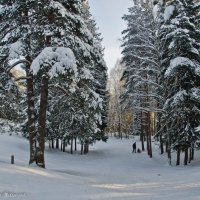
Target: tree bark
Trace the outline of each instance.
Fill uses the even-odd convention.
[[[192,144],[190,148],[190,152],[189,159],[190,163],[193,159],[194,161],[194,144]]]
[[[180,165],[180,156],[181,150],[180,152],[180,147],[177,147],[177,159],[176,164],[177,166]]]
[[[63,140],[62,145],[63,148],[62,149],[63,152],[65,152],[66,146],[66,140]]]
[[[48,78],[47,76],[43,76],[42,78],[41,91],[40,105],[39,116],[39,123],[38,121],[39,126],[38,130],[39,134],[38,143],[37,162],[38,166],[45,168],[44,151],[45,147],[45,143],[46,125],[46,114],[48,98]]]
[[[164,152],[164,150],[163,143],[162,134],[160,134],[160,146],[161,154],[165,153]]]
[[[190,151],[192,151],[191,160],[194,160],[194,146],[193,144],[192,150]]]
[[[52,144],[52,149],[54,149],[54,139],[51,140]]]
[[[77,139],[76,136],[74,141],[75,143],[75,149],[73,150],[77,151]]]
[[[191,160],[192,154],[192,150],[193,149],[189,148],[189,154],[188,163],[191,163],[192,158]]]
[[[149,152],[150,150],[149,155],[151,159],[152,157],[152,148],[151,135],[149,135]],[[150,132],[150,134],[151,134],[151,133]]]
[[[147,152],[150,158],[152,158],[152,152],[151,137],[151,133],[150,118],[150,113],[149,111],[146,115],[146,131],[147,145]]]
[[[188,163],[188,148],[186,148],[185,151],[184,164],[185,165],[189,164]]]
[[[122,136],[121,123],[121,117],[119,115],[118,126],[118,131],[119,137],[122,141]]]
[[[82,142],[81,145],[81,156],[83,154],[84,146]]]
[[[165,152],[168,152],[168,141],[166,141],[165,146]]]
[[[170,141],[170,137],[169,135],[168,142],[167,141],[166,145],[167,143],[166,148],[169,161],[170,166],[172,164],[171,161],[172,163],[171,156],[171,152]]]
[[[151,135],[152,135],[151,130],[152,130],[151,127],[151,116],[149,111],[148,113],[148,134],[149,140],[148,138],[149,144],[149,155],[151,159],[152,157],[152,148]]]
[[[63,141],[61,139],[61,151],[63,151]]]
[[[89,145],[90,144],[86,143],[84,145],[84,154],[87,154],[89,151]]]
[[[71,148],[70,153],[73,154],[73,136],[71,139]]]
[[[59,149],[59,139],[56,139],[56,149]]]
[[[141,134],[141,141],[142,151],[145,151],[144,142],[144,134],[142,129]]]
[[[146,139],[147,149],[147,154],[150,155],[149,152],[150,154],[149,147],[149,137],[147,135]],[[148,134],[148,133],[147,132],[147,134]]]
[[[27,56],[26,59],[26,73],[28,78],[27,79],[27,93],[28,111],[28,126],[29,138],[30,150],[30,154],[29,165],[35,162],[36,163],[37,163],[36,154],[37,153],[36,148],[36,136],[35,117],[34,102],[34,98],[33,79],[33,74],[30,68],[32,62],[30,56]],[[29,10],[27,7],[24,11],[25,19],[26,23],[29,24]],[[31,49],[31,40],[29,36],[27,42],[27,43],[30,49]]]
[[[146,136],[145,134],[146,138],[146,143],[147,153],[149,156],[149,151],[150,153],[149,148],[149,138],[148,133],[149,135],[148,121],[148,115],[149,114],[145,113],[145,117],[144,120],[145,124],[145,128]]]
[[[28,68],[27,73],[28,78],[27,81],[27,94],[28,112],[28,129],[29,135],[30,153],[30,157],[29,164],[36,162],[36,138],[35,121],[34,104],[34,99],[33,82],[33,75]]]

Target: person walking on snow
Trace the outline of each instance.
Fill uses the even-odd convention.
[[[132,153],[136,153],[136,142],[134,142],[132,146],[133,150]]]

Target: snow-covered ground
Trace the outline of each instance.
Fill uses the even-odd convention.
[[[46,150],[46,169],[41,169],[37,167],[28,167],[29,148],[28,141],[23,138],[2,134],[0,137],[0,199],[41,200],[133,200],[200,200],[200,163],[197,162],[192,165],[184,167],[169,166],[165,157],[159,156],[157,151],[155,150],[153,159],[148,158],[145,152],[133,154],[131,151],[132,140],[123,140],[109,139],[107,143],[100,142],[91,147],[89,155],[80,155],[79,153],[72,155],[55,150]],[[10,155],[15,154],[15,165],[10,165]]]

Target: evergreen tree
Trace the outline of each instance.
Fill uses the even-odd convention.
[[[128,28],[123,31],[124,36],[122,45],[123,49],[122,53],[123,55],[123,62],[125,63],[126,67],[122,78],[126,81],[125,87],[126,89],[122,99],[125,105],[129,107],[133,107],[135,111],[135,123],[137,123],[136,132],[140,132],[142,143],[143,150],[144,148],[144,137],[146,134],[147,140],[147,146],[148,154],[152,157],[151,146],[151,135],[153,134],[151,130],[155,130],[155,127],[152,128],[153,121],[151,121],[152,117],[150,116],[155,116],[153,112],[160,112],[159,104],[162,102],[162,98],[159,93],[161,88],[158,83],[158,79],[160,75],[160,52],[161,48],[162,48],[157,35],[159,28],[159,24],[156,20],[156,18],[153,13],[151,4],[146,3],[142,2],[134,1],[134,5],[129,10],[129,14],[123,17],[128,23]]]
[[[10,79],[9,75],[5,72],[3,68],[0,68],[1,77],[0,78],[0,118],[7,119],[7,120],[16,121],[17,118],[19,117],[18,112],[16,109],[18,106],[19,101],[20,97],[20,93],[18,92],[17,87],[14,82]]]
[[[94,78],[95,93],[99,94],[103,101],[103,108],[101,112],[102,123],[99,127],[100,131],[99,133],[100,133],[97,137],[97,139],[104,139],[104,131],[107,125],[106,119],[107,115],[107,102],[108,97],[106,89],[107,79],[107,68],[105,62],[103,58],[104,52],[104,50],[101,45],[102,40],[101,35],[98,31],[97,25],[90,12],[89,2],[88,1],[84,1],[83,0],[82,5],[83,14],[82,14],[88,29],[91,33],[93,37],[93,50],[92,55],[93,65],[92,74]]]
[[[185,159],[184,164],[186,165],[188,161],[188,148],[194,149],[196,146],[196,142],[200,139],[199,131],[196,131],[196,127],[199,126],[200,114],[199,88],[200,78],[199,70],[200,65],[199,54],[199,43],[200,33],[197,27],[197,18],[198,8],[196,1],[186,0],[176,0],[172,1],[167,1],[164,12],[164,22],[161,28],[161,37],[166,45],[163,53],[162,64],[163,68],[162,75],[164,88],[166,88],[164,95],[165,97],[165,103],[163,108],[166,114],[163,117],[163,130],[165,134],[165,138],[169,144],[169,156],[171,148],[177,150],[177,164],[180,164],[180,151],[185,151]]]
[[[88,29],[84,21],[81,17],[82,13],[80,1],[60,1],[46,6],[47,12],[39,12],[42,13],[46,13],[50,12],[51,19],[47,17],[46,21],[47,20],[51,20],[48,23],[45,21],[43,26],[42,20],[37,29],[42,31],[42,33],[47,34],[45,37],[48,42],[43,46],[67,46],[71,48],[76,56],[78,69],[77,69],[78,77],[76,81],[76,87],[70,89],[68,86],[71,82],[65,75],[63,78],[59,77],[59,85],[63,88],[69,91],[70,97],[66,97],[66,101],[70,101],[70,106],[77,106],[71,110],[79,110],[76,112],[81,116],[73,118],[76,119],[76,123],[78,128],[76,134],[73,128],[74,125],[75,124],[71,123],[63,122],[64,127],[62,128],[68,133],[62,134],[65,136],[76,137],[78,136],[82,141],[87,141],[95,139],[97,135],[95,133],[100,132],[98,126],[102,124],[101,113],[103,110],[102,103],[102,99],[96,91],[96,85],[97,81],[95,78],[95,74],[94,70],[95,66],[95,62],[99,62],[99,59],[102,59],[101,54],[99,58],[99,52],[95,52],[95,43],[92,35]],[[68,115],[69,111],[65,109],[61,109],[63,114],[67,118],[71,115]],[[54,83],[58,82],[58,80],[50,80]],[[54,14],[56,16],[61,16],[58,18],[53,18]],[[40,16],[41,19],[46,18]],[[49,27],[45,25],[49,23]],[[94,60],[97,58],[94,56],[97,56],[98,60]],[[87,127],[86,131],[83,130]],[[73,134],[71,133],[73,129]],[[87,136],[85,134],[87,131]],[[65,137],[63,138],[65,141]]]
[[[15,59],[19,60],[24,59],[34,63],[36,57],[40,57],[44,49],[48,46],[51,53],[55,51],[60,47],[67,47],[72,49],[76,59],[77,75],[75,79],[74,72],[66,74],[67,70],[56,78],[53,76],[49,83],[53,88],[54,95],[58,95],[57,99],[51,98],[49,104],[49,109],[53,112],[49,114],[51,120],[55,118],[52,114],[59,115],[53,110],[61,111],[61,116],[63,120],[69,118],[70,114],[75,115],[73,123],[68,123],[67,120],[60,124],[55,125],[51,129],[51,126],[54,122],[49,121],[48,129],[52,130],[63,125],[63,131],[65,127],[65,135],[76,135],[83,141],[92,141],[100,137],[96,134],[101,132],[102,118],[105,112],[104,99],[104,92],[96,86],[98,85],[105,88],[105,84],[106,78],[103,77],[106,69],[105,64],[102,58],[103,55],[100,46],[95,46],[96,40],[91,33],[82,17],[82,9],[80,0],[70,0],[50,1],[43,0],[39,1],[33,0],[25,1],[1,1],[1,25],[0,39],[1,53],[6,53],[7,61]],[[36,109],[34,113],[38,114],[40,83],[42,78],[42,74],[49,72],[52,66],[58,61],[58,57],[53,57],[51,62],[40,59],[40,69],[37,69],[34,77],[35,81],[35,97]],[[99,74],[95,73],[95,66],[100,66],[98,71],[105,70]],[[72,130],[75,122],[77,126],[76,133]],[[68,107],[62,106],[67,102]],[[60,105],[61,98],[64,103]],[[101,78],[96,80],[97,75]],[[100,91],[103,93],[102,97]],[[57,108],[59,104],[61,107]]]

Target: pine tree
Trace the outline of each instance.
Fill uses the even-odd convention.
[[[82,13],[80,1],[61,1],[44,7],[47,11],[38,13],[47,13],[47,20],[50,20],[46,27],[47,22],[39,24],[36,28],[47,34],[44,36],[47,42],[44,46],[69,46],[73,51],[77,60],[77,73],[80,75],[76,81],[76,88],[71,79],[70,81],[70,76],[66,76],[60,77],[59,75],[59,85],[67,91],[69,91],[69,94],[63,102],[63,104],[70,99],[70,106],[77,106],[71,110],[67,110],[61,109],[66,118],[62,116],[62,119],[67,119],[63,123],[63,130],[68,133],[63,134],[63,141],[68,137],[72,138],[77,137],[82,141],[91,141],[96,139],[96,134],[100,129],[97,127],[102,123],[101,114],[103,110],[102,103],[102,99],[96,91],[96,82],[94,70],[96,62],[99,62],[99,56],[97,61],[95,55],[100,56],[95,51],[94,44],[94,40],[84,21],[81,17]],[[67,123],[70,112],[80,115],[73,118],[74,122]],[[51,84],[55,84],[58,80],[51,80]],[[74,88],[69,88],[70,84],[74,86]],[[74,129],[75,124],[77,124],[77,129]],[[40,16],[41,20],[46,17]],[[41,41],[36,40],[36,44]],[[54,16],[61,16],[58,18],[52,16]]]
[[[9,76],[6,72],[4,68],[0,68],[1,77],[0,78],[0,118],[1,118],[13,121],[13,122],[16,121],[17,117],[19,117],[18,113],[16,109],[18,102],[20,98],[20,94],[17,89],[17,87],[14,82],[14,81],[11,80]]]
[[[91,33],[93,37],[93,51],[92,55],[93,65],[92,74],[94,78],[95,93],[99,94],[103,101],[103,108],[101,112],[102,123],[99,127],[100,131],[98,137],[97,135],[97,139],[105,139],[104,136],[105,129],[107,125],[106,119],[107,115],[107,102],[108,97],[106,89],[107,79],[107,67],[103,58],[104,52],[104,50],[101,45],[102,40],[101,35],[98,31],[98,29],[96,23],[91,14],[89,8],[90,10],[89,2],[87,1],[83,1],[82,3],[83,17],[88,29]]]
[[[197,28],[196,18],[197,20],[198,7],[195,1],[187,0],[176,0],[172,1],[167,1],[164,12],[164,22],[161,28],[162,33],[161,36],[166,45],[162,60],[163,71],[162,73],[164,89],[165,87],[165,100],[164,109],[166,114],[163,117],[163,130],[165,133],[165,139],[168,141],[169,149],[173,149],[177,150],[177,164],[180,164],[180,151],[185,151],[185,159],[184,164],[186,165],[188,161],[188,148],[194,149],[197,141],[198,141],[200,136],[196,128],[199,124],[200,117],[199,86],[200,81],[199,66],[199,43],[200,33]]]
[[[101,132],[99,127],[102,125],[102,115],[105,111],[104,101],[100,96],[100,92],[97,91],[97,83],[100,85],[96,79],[97,74],[94,73],[94,68],[98,63],[104,70],[104,74],[106,68],[102,58],[102,53],[100,49],[94,46],[95,40],[82,17],[82,9],[80,0],[70,0],[50,1],[43,0],[39,1],[33,0],[28,1],[19,1],[11,2],[1,1],[1,19],[0,24],[1,28],[0,37],[1,54],[6,53],[7,61],[15,59],[19,60],[24,59],[34,63],[41,55],[45,49],[49,48],[51,55],[61,47],[67,47],[73,50],[76,59],[77,71],[78,76],[74,77],[74,72],[66,74],[67,70],[56,78],[53,75],[49,83],[55,89],[51,89],[54,95],[58,95],[58,99],[51,98],[48,106],[52,113],[49,115],[51,120],[55,118],[52,114],[59,114],[53,110],[62,111],[60,117],[67,120],[72,114],[73,118],[73,123],[63,120],[62,129],[66,131],[62,135],[63,139],[68,135],[73,138],[78,136],[81,141],[94,141],[97,137],[97,133]],[[34,77],[35,89],[35,99],[36,107],[33,111],[35,116],[39,114],[39,98],[40,84],[42,79],[42,75],[47,72],[50,78],[52,74],[51,67],[58,61],[56,56],[46,63],[41,58],[40,69],[37,69]],[[60,126],[56,125],[52,127],[53,122],[50,122],[47,129],[52,130]],[[68,107],[62,106],[67,102]],[[76,132],[72,129],[76,125]],[[101,80],[105,84],[105,78]],[[63,100],[60,106],[61,99]]]
[[[124,94],[122,97],[124,104],[131,107],[135,109],[135,123],[137,123],[137,128],[136,132],[140,132],[142,144],[144,150],[144,138],[146,134],[147,140],[147,150],[150,157],[152,156],[151,145],[151,139],[152,131],[155,127],[152,128],[153,121],[152,120],[152,116],[155,116],[153,112],[160,112],[159,104],[162,102],[162,98],[158,92],[162,89],[158,83],[158,79],[160,75],[160,51],[162,47],[158,39],[157,33],[159,28],[159,24],[156,20],[152,12],[152,8],[151,4],[135,1],[133,6],[129,10],[129,14],[123,17],[128,23],[128,28],[122,32],[124,33],[122,48],[123,46],[123,62],[125,63],[126,67],[122,78],[126,81],[125,87],[126,89]],[[140,130],[137,130],[139,126]]]
[[[28,9],[31,3],[30,1],[24,2],[26,1],[1,1],[0,26],[1,26],[0,37],[0,54],[5,54],[7,62],[6,69],[7,72],[10,72],[8,65],[13,65],[15,62],[24,60],[28,63],[30,63],[32,58],[32,54],[30,50],[30,22],[28,19]],[[29,91],[27,95],[28,97],[28,116],[30,147],[30,164],[34,160],[35,154],[35,149],[34,145],[35,141],[34,110],[34,100],[32,94],[32,90],[33,86],[31,77],[27,79],[27,86]],[[27,68],[30,67],[30,64],[28,64],[26,69],[27,69],[27,76],[32,77],[29,69]],[[27,7],[25,3],[28,3]]]

